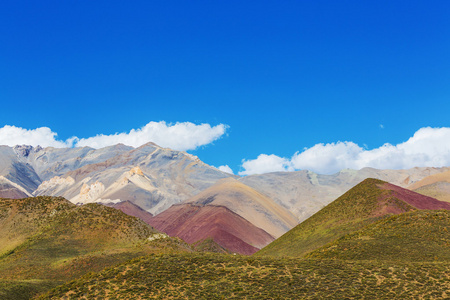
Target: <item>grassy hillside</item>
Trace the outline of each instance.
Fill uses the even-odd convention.
[[[361,230],[343,237],[328,245],[309,254],[308,257],[325,259],[327,258],[353,260],[380,260],[403,261],[443,261],[450,262],[450,234],[447,229],[450,228],[450,211],[438,210],[440,211],[415,211],[390,217],[370,225]]]
[[[81,206],[75,206],[62,198],[42,197],[14,200],[0,199],[0,238],[2,242],[2,254],[0,258],[0,293],[3,287],[7,286],[11,293],[35,286],[35,292],[41,291],[43,287],[54,286],[75,278],[92,271],[99,271],[105,268],[133,258],[151,253],[167,253],[185,251],[191,251],[191,247],[178,239],[174,239],[161,234],[150,226],[137,218],[129,216],[116,209],[97,204],[89,204]],[[17,286],[16,290],[11,290],[10,286]],[[34,282],[34,284],[22,284],[25,282]],[[149,241],[149,237],[154,237],[153,241]]]
[[[333,202],[328,205],[308,219],[297,226],[255,254],[258,255],[285,256],[300,257],[342,236],[360,229],[367,225],[376,221],[390,213],[399,213],[414,210],[415,208],[396,197],[392,190],[380,188],[387,182],[375,179],[366,179]]]
[[[95,204],[76,206],[61,198],[44,197],[15,200],[0,200],[0,240],[15,242],[14,246],[3,246],[0,258],[0,299],[28,299],[41,293],[40,299],[282,299],[445,299],[450,297],[450,236],[447,231],[450,226],[450,211],[417,210],[414,205],[440,206],[435,199],[427,198],[374,179],[364,181],[313,216],[264,249],[256,256],[247,256],[220,254],[227,251],[208,238],[192,246],[158,232],[142,221],[112,208]],[[193,252],[193,250],[219,253],[207,253]]]
[[[279,299],[396,299],[445,298],[450,296],[450,265],[442,263],[396,263],[351,262],[335,260],[318,260],[282,259],[263,257],[256,258],[252,257],[190,253],[173,255],[152,255],[131,261],[98,273],[91,273],[54,289],[40,299],[104,299]]]
[[[25,241],[30,237],[38,233],[42,228],[48,224],[48,219],[50,219],[59,212],[75,208],[76,206],[63,198],[51,197],[37,197],[35,198],[13,199],[0,199],[0,257],[7,252],[10,251]]]

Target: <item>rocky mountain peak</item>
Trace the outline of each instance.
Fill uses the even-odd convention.
[[[38,145],[39,146],[34,147],[30,145],[17,145],[13,147],[14,150],[19,157],[28,157],[28,156],[32,151],[34,152],[38,152],[42,150],[43,149],[42,147]]]

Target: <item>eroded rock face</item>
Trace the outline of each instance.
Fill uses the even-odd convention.
[[[42,150],[42,147],[39,146],[35,148],[33,146],[27,145],[17,145],[13,147],[14,151],[16,152],[19,157],[28,157],[30,153],[30,152],[34,151],[35,152]]]

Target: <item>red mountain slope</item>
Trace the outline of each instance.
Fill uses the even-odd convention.
[[[210,237],[219,245],[233,252],[250,255],[254,253],[275,239],[263,230],[255,226],[240,216],[223,206],[214,206],[210,205],[204,206],[197,206],[190,204],[182,204],[180,205],[174,205],[167,210],[156,216],[151,220],[149,224],[162,231],[170,235],[179,237],[189,243],[194,243]]]
[[[444,202],[412,191],[389,183],[383,183],[385,184],[378,186],[382,189],[386,190],[390,190],[392,195],[393,196],[401,200],[418,209],[434,210],[443,209],[450,210],[450,203]]]

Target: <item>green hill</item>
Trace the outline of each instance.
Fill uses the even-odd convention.
[[[380,260],[403,261],[445,261],[450,262],[450,234],[447,229],[450,228],[450,212],[445,210],[433,211],[415,211],[393,216],[377,222],[368,226],[361,230],[343,237],[328,245],[311,253],[306,257],[326,259],[325,258],[353,260]]]
[[[57,213],[77,207],[63,198],[57,197],[37,197],[35,198],[13,199],[4,199],[0,198],[0,257],[6,252],[10,251],[41,230],[48,222],[47,220]]]
[[[441,263],[390,263],[352,262],[336,260],[284,259],[269,257],[249,257],[212,254],[186,253],[182,254],[152,255],[136,259],[98,273],[91,273],[54,289],[39,299],[436,299],[449,297],[450,265]]]
[[[12,299],[17,298],[13,294],[21,295],[23,290],[35,286],[34,292],[42,291],[42,287],[55,286],[93,271],[99,271],[105,268],[128,260],[133,258],[151,253],[162,253],[191,251],[191,247],[178,239],[174,239],[160,233],[141,220],[127,215],[116,209],[97,204],[89,204],[81,206],[76,206],[62,198],[42,197],[13,200],[5,199],[0,199],[0,238],[1,242],[0,271],[0,296],[2,291],[1,287],[6,286]],[[10,286],[17,286],[16,290]],[[0,298],[5,300],[6,296]],[[33,289],[29,293],[33,294]]]
[[[126,215],[115,209],[95,204],[76,206],[61,198],[44,197],[15,200],[0,199],[0,241],[14,241],[14,246],[2,246],[0,261],[0,299],[28,299],[41,293],[40,299],[237,299],[442,299],[450,297],[450,236],[447,231],[450,221],[450,212],[442,210],[419,210],[415,208],[440,207],[442,202],[411,192],[378,180],[367,179],[313,216],[253,256],[247,256],[192,252],[197,251],[225,252],[216,244],[208,239],[191,246],[158,232],[140,220]]]
[[[367,179],[362,182],[351,189],[340,197],[306,220],[298,225],[270,244],[256,253],[256,255],[285,256],[300,257],[342,236],[360,229],[367,225],[376,221],[391,213],[400,213],[416,209],[398,197],[391,189],[381,188],[388,183],[375,179]]]

